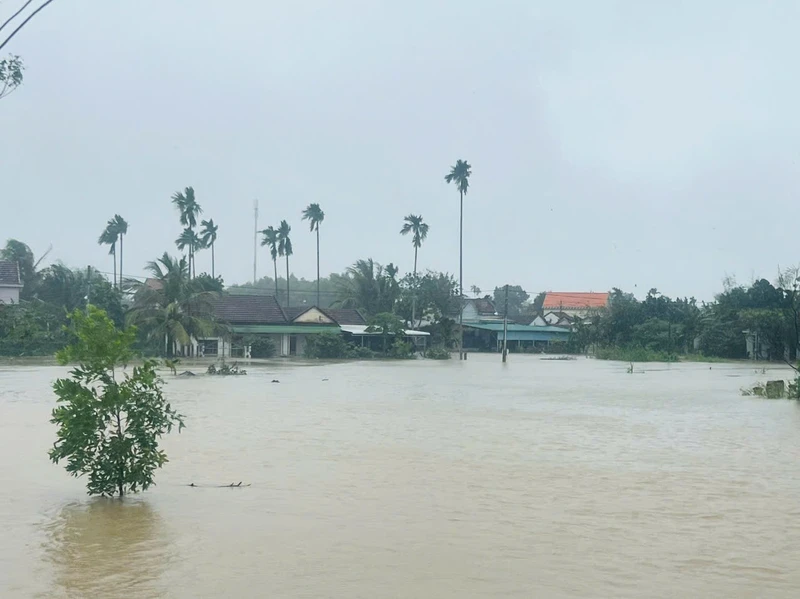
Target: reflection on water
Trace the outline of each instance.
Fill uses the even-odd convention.
[[[627,364],[582,360],[556,362],[515,354],[503,368],[497,356],[473,355],[468,361],[247,365],[248,377],[167,377],[167,397],[187,418],[188,428],[163,440],[170,461],[157,476],[158,487],[126,500],[87,500],[83,484],[46,459],[55,434],[48,422],[53,400],[50,384],[63,368],[0,366],[0,457],[0,495],[0,598],[13,597],[177,597],[398,598],[539,597],[797,599],[800,595],[800,415],[799,402],[742,398],[738,389],[754,381],[790,375],[788,369],[762,374],[745,365],[637,365],[637,376],[626,375]],[[235,489],[214,487],[240,481],[253,486]]]
[[[44,545],[45,557],[55,568],[55,592],[68,597],[141,597],[158,595],[158,579],[170,562],[169,541],[165,534],[165,528],[153,508],[145,500],[97,498],[84,503],[76,503],[65,506],[47,527],[47,540]]]

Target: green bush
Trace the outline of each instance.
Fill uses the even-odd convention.
[[[270,338],[262,336],[256,336],[249,343],[251,350],[251,358],[272,358],[277,354],[277,350],[275,344]]]
[[[388,351],[388,356],[397,359],[408,359],[413,357],[413,347],[411,343],[405,342],[401,339],[397,338]]]
[[[426,351],[425,357],[430,359],[437,360],[447,360],[451,359],[451,353],[446,348],[442,347],[432,347]]]
[[[371,349],[367,347],[357,346],[350,346],[350,348],[347,357],[355,359],[369,359],[374,358],[376,354]]]
[[[309,335],[306,340],[305,356],[309,358],[322,359],[342,359],[350,357],[351,346],[340,333],[323,333],[318,335]]]

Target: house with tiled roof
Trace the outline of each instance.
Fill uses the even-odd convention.
[[[462,302],[462,319],[464,323],[502,320],[502,316],[498,315],[497,310],[490,296],[488,295],[482,298],[464,298]],[[458,321],[458,315],[456,314],[453,319]]]
[[[212,337],[199,340],[197,354],[203,356],[242,357],[249,358],[251,350],[244,340],[256,338],[265,338],[271,340],[281,356],[303,355],[308,336],[326,333],[345,333],[345,327],[366,327],[366,321],[359,310],[319,308],[313,306],[284,308],[279,304],[274,296],[261,294],[230,294],[226,293],[213,300],[214,317],[228,329],[229,335],[225,337]]]
[[[4,260],[0,260],[0,304],[14,304],[19,303],[19,295],[22,288],[21,278],[18,263]]]
[[[551,311],[560,318],[564,316],[583,318],[608,306],[609,298],[609,292],[600,293],[588,292],[546,292],[542,307],[542,313],[546,316]]]

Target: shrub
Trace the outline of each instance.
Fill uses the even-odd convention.
[[[277,354],[277,350],[275,344],[270,338],[262,336],[256,336],[249,343],[251,350],[251,358],[272,358]]]
[[[326,359],[343,359],[349,357],[352,347],[344,338],[340,333],[323,333],[318,335],[309,335],[306,340],[305,356],[309,358]]]
[[[430,359],[437,360],[447,360],[451,359],[451,354],[448,350],[443,347],[432,347],[426,351],[425,357]]]
[[[413,357],[413,347],[411,343],[405,342],[401,339],[397,338],[388,351],[388,356],[397,359],[408,359]]]
[[[369,359],[374,358],[376,354],[371,349],[367,347],[357,346],[350,346],[349,352],[347,357],[355,359]]]
[[[596,359],[630,362],[677,362],[679,359],[677,355],[673,353],[657,351],[636,346],[631,347],[614,347],[598,348],[595,352]]]

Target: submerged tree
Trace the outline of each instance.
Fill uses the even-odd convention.
[[[118,380],[116,369],[127,364],[133,356],[131,348],[136,336],[135,329],[119,330],[102,310],[90,305],[86,314],[77,310],[70,315],[75,342],[57,354],[60,364],[79,363],[70,373],[70,377],[56,380],[53,387],[59,403],[52,413],[52,423],[57,426],[57,439],[49,453],[50,459],[56,463],[66,459],[66,471],[75,477],[88,476],[87,490],[90,495],[121,495],[146,490],[154,484],[154,472],[168,461],[165,452],[159,448],[159,439],[177,425],[179,432],[184,426],[183,417],[172,408],[163,395],[155,361],[148,360]]]

